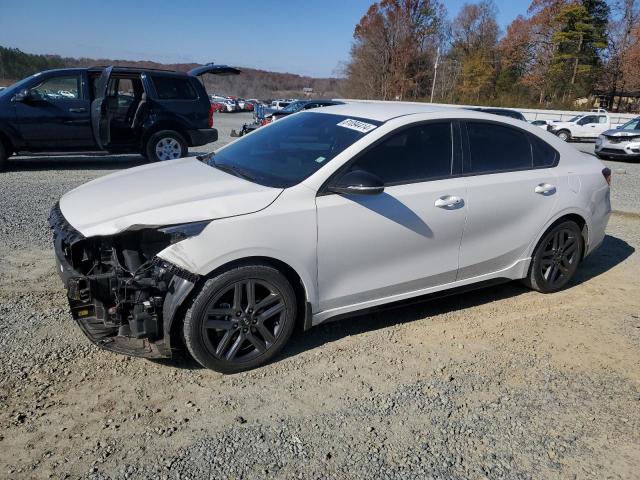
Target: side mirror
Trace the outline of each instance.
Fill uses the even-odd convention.
[[[27,88],[20,91],[14,97],[14,101],[19,102],[27,102],[42,99],[38,93],[31,90]]]
[[[384,184],[381,179],[374,175],[362,170],[357,170],[346,173],[327,188],[331,192],[340,194],[369,195],[381,194],[384,190]]]

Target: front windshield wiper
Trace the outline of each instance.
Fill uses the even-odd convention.
[[[206,155],[198,156],[198,160],[203,161],[216,168],[220,170],[238,177],[255,183],[255,178],[244,171],[235,166],[226,164],[221,164],[215,160],[215,154],[216,153],[212,152]]]

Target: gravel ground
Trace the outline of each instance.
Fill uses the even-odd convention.
[[[640,261],[640,215],[613,214],[603,246],[585,261],[571,287],[554,295],[540,295],[513,283],[446,299],[373,313],[320,326],[296,337],[274,363],[248,373],[226,376],[199,368],[187,357],[161,363],[119,356],[93,348],[72,323],[67,312],[64,293],[55,271],[45,219],[51,204],[66,190],[110,171],[140,163],[139,156],[96,158],[76,156],[56,159],[21,158],[8,173],[0,174],[3,194],[0,203],[0,478],[212,478],[312,478],[316,479],[385,478],[512,478],[516,479],[579,478],[637,478],[640,467]],[[223,134],[244,121],[241,115],[221,116],[216,124]],[[630,186],[629,197],[638,191],[638,176],[629,176],[630,184],[621,183],[619,174],[613,184]]]

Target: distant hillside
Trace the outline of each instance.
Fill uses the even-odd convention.
[[[315,78],[286,73],[282,73],[239,67],[242,71],[241,75],[220,77],[213,75],[204,76],[206,86],[209,93],[237,96],[247,98],[258,98],[263,99],[285,97],[303,97],[302,89],[306,87],[313,87],[313,97],[339,98],[342,80],[335,78]],[[39,71],[52,68],[71,67],[85,67],[97,65],[114,65],[134,67],[156,68],[187,71],[198,64],[165,64],[149,61],[137,61],[102,59],[60,57],[56,55],[37,55],[25,53],[17,49],[7,48],[0,46],[0,86],[6,85]]]

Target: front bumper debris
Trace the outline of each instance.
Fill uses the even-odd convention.
[[[120,265],[116,251],[117,242],[111,243],[108,238],[87,239],[74,229],[65,219],[57,204],[52,210],[49,221],[53,233],[55,254],[58,273],[65,286],[72,318],[91,342],[103,349],[127,355],[150,358],[167,358],[172,356],[171,339],[171,327],[181,305],[191,292],[200,277],[156,257],[149,261],[133,275]],[[131,256],[131,250],[125,250],[125,255]],[[111,244],[111,251],[105,248]]]

